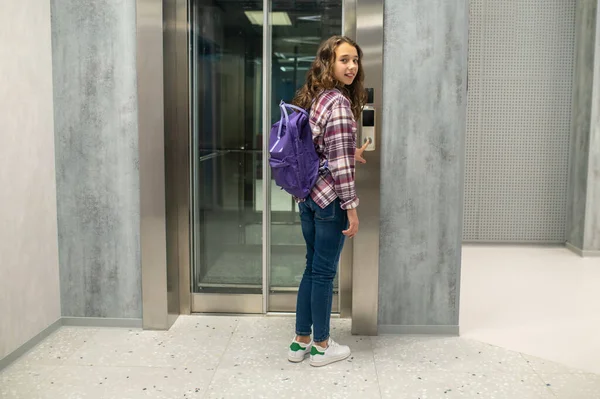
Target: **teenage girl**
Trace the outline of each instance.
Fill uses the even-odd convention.
[[[362,154],[368,143],[356,149],[356,122],[366,101],[366,94],[363,86],[364,76],[361,63],[362,50],[352,39],[335,35],[321,44],[303,87],[296,94],[292,104],[310,111],[310,123],[316,150],[320,159],[320,175],[309,196],[303,200],[299,200],[299,210],[303,235],[306,242],[306,267],[298,292],[296,312],[296,335],[289,349],[288,359],[293,362],[301,362],[310,352],[310,365],[321,366],[345,359],[351,354],[348,346],[337,344],[330,336],[330,315],[332,306],[333,284],[345,237],[352,238],[357,234],[359,227],[357,209],[359,202],[355,188],[355,160],[365,163]]]

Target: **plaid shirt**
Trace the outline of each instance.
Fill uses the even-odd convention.
[[[321,94],[311,107],[310,116],[310,123],[316,150],[320,159],[321,173],[310,195],[314,202],[322,208],[324,208],[333,202],[336,198],[340,198],[342,209],[352,209],[358,207],[359,203],[355,187],[355,164],[356,132],[357,128],[351,108],[350,102],[339,90],[330,90]]]

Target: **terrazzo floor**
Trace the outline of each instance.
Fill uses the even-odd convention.
[[[340,342],[351,345],[354,354],[348,360],[317,369],[309,366],[308,361],[296,365],[286,360],[287,346],[292,336],[294,319],[290,317],[181,316],[169,332],[129,329],[62,327],[0,373],[0,399],[69,398],[381,398],[433,399],[438,398],[505,398],[516,399],[539,398],[600,399],[600,375],[587,373],[554,363],[473,340],[458,337],[402,336],[362,337],[350,335],[350,320],[332,319],[332,336]]]

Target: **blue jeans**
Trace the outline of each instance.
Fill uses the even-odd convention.
[[[329,337],[333,290],[333,282],[336,274],[338,262],[343,246],[345,237],[342,232],[348,225],[347,212],[341,209],[339,198],[322,210],[309,196],[306,201],[299,204],[302,231],[306,244],[306,268],[298,292],[296,312],[296,335],[311,336],[311,326],[315,327],[313,338],[316,342],[326,341]]]

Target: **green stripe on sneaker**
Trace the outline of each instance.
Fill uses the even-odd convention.
[[[306,347],[302,347],[298,342],[294,342],[290,345],[290,349],[295,352],[306,349]]]
[[[311,349],[311,354],[312,356],[319,355],[324,355],[325,353],[326,352],[321,352],[313,345]]]

